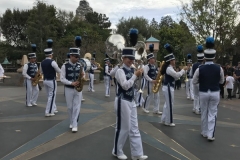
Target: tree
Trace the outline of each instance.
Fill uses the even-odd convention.
[[[59,29],[58,33],[59,35],[57,36],[61,37],[64,36],[64,35],[66,31],[66,26],[71,23],[74,19],[74,17],[73,12],[68,12],[64,10],[59,9],[57,13],[57,18],[59,23],[57,24],[59,25],[58,29]]]
[[[97,24],[100,28],[105,29],[109,28],[111,25],[111,21],[110,23],[109,17],[106,16],[106,14],[101,14],[100,12],[100,14],[96,12],[89,12],[91,13],[87,13],[85,16],[86,21],[89,23],[93,24]]]
[[[1,18],[0,29],[1,27],[2,33],[6,39],[6,41],[10,44],[14,46],[22,46],[27,44],[27,39],[26,30],[27,26],[26,24],[29,14],[30,16],[30,11],[28,10],[23,10],[15,9],[12,11],[9,9],[7,9]]]
[[[42,2],[38,1],[37,0],[36,6],[34,6],[28,19],[27,24],[28,25],[27,32],[28,38],[30,43],[34,43],[37,44],[37,51],[41,53],[42,53],[46,46],[46,40],[49,38],[53,39],[54,42],[58,37],[59,25],[59,21],[56,16],[57,14],[56,8],[52,5],[48,5]]]
[[[182,18],[186,23],[196,38],[198,42],[203,42],[208,36],[212,36],[216,40],[215,45],[217,52],[223,54],[226,50],[225,46],[233,43],[234,39],[235,39],[233,33],[236,26],[236,20],[239,13],[239,0],[207,0],[209,1],[203,0],[191,0],[190,3],[182,3],[181,8],[181,14]]]
[[[149,31],[149,27],[148,20],[146,18],[142,17],[133,17],[126,19],[123,16],[119,21],[117,25],[116,25],[118,29],[117,32],[117,33],[122,35],[125,39],[126,41],[126,45],[128,45],[129,46],[130,44],[128,36],[129,35],[129,31],[131,28],[135,28],[138,29],[139,33],[139,41],[143,41],[145,39],[140,39],[140,37],[146,38],[151,36],[151,33]]]
[[[166,27],[173,27],[171,26],[175,23],[171,16],[167,15],[168,16],[165,16],[161,18],[161,22],[159,24],[159,28]]]
[[[193,47],[196,51],[195,46],[196,48],[196,43],[195,39],[190,32],[188,28],[184,22],[180,22],[179,24],[172,20],[173,19],[169,16],[167,16],[162,18],[160,23],[159,26],[161,26],[158,33],[160,38],[159,40],[160,40],[161,45],[159,53],[162,53],[158,56],[161,60],[167,54],[168,54],[166,50],[165,50],[163,46],[167,43],[169,43],[172,47],[174,50],[173,54],[177,57],[175,58],[179,61],[183,60],[184,57],[185,59],[186,54],[193,52]]]
[[[157,21],[156,21],[154,17],[150,23],[149,30],[149,31],[151,35],[157,35],[157,31],[159,30],[159,25]]]

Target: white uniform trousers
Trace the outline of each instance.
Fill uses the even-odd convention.
[[[52,113],[53,115],[54,111],[56,111],[57,110],[55,102],[57,89],[57,85],[56,80],[44,80],[43,82],[48,98],[45,112],[46,114],[50,114]]]
[[[131,155],[134,156],[139,156],[143,155],[142,141],[141,138],[140,132],[138,128],[138,124],[137,113],[136,105],[134,101],[130,102],[122,99],[116,96],[115,100],[115,104],[114,104],[116,115],[116,124],[115,133],[114,144],[113,153],[116,155],[120,156],[124,154],[122,150],[127,138],[129,137],[131,151]]]
[[[187,97],[191,97],[189,98],[194,99],[193,88],[192,79],[188,79],[188,81],[184,83],[186,83],[186,91]]]
[[[115,85],[115,92],[117,96],[118,87],[117,82],[114,76],[113,80]]]
[[[72,127],[77,127],[78,125],[78,121],[80,112],[82,96],[82,92],[78,92],[75,88],[71,88],[65,87],[65,97],[67,105],[69,116],[70,121],[70,125],[72,125]]]
[[[174,88],[169,85],[167,86],[163,86],[162,88],[163,94],[165,98],[165,102],[164,104],[163,111],[161,119],[161,122],[168,124],[173,123],[173,111],[174,95]]]
[[[89,73],[88,76],[89,74],[89,85],[88,89],[89,91],[93,91],[94,89],[94,85],[93,87],[94,83],[94,74]]]
[[[196,111],[200,112],[201,110],[200,111],[200,106],[199,102],[200,104],[199,97],[199,84],[195,85],[193,85],[194,100],[193,106],[193,110]]]
[[[26,89],[26,105],[28,106],[32,104],[32,103],[36,103],[36,102],[38,98],[39,90],[38,85],[34,86],[32,84],[32,80],[28,79],[25,79]]]
[[[148,91],[147,96],[145,100],[144,106],[143,106],[147,111],[149,108],[149,106],[152,101],[154,102],[153,112],[155,112],[159,111],[160,98],[159,93],[160,92],[154,93],[152,91],[153,83],[152,83],[148,81],[146,82],[147,84],[147,89]]]
[[[143,105],[145,101],[143,97],[143,93],[136,92],[136,106],[143,106]],[[141,83],[141,90],[144,91],[145,85],[145,78],[142,78]]]
[[[199,92],[200,103],[201,113],[201,134],[205,135],[211,138],[214,137],[217,116],[218,106],[220,99],[220,95],[219,91],[215,92],[207,91],[209,92]]]
[[[105,95],[110,95],[110,76],[104,76],[105,90]]]

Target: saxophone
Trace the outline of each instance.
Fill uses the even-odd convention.
[[[80,68],[79,75],[77,80],[79,83],[79,85],[74,88],[79,92],[81,92],[83,89],[84,82],[87,80],[82,76],[83,69],[82,65]]]
[[[41,72],[40,74],[40,70],[39,69],[35,75],[33,82],[32,80],[32,85],[35,86],[37,85],[42,77]]]
[[[153,93],[157,93],[159,90],[162,83],[162,81],[164,77],[164,75],[161,75],[162,66],[165,64],[165,61],[161,61],[163,62],[160,62],[160,70],[159,68],[158,73],[156,79],[157,82],[153,85],[152,91]]]

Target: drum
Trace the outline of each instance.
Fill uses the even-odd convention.
[[[89,71],[91,67],[91,63],[88,59],[84,58],[80,58],[79,61],[79,62],[84,69],[85,72]]]

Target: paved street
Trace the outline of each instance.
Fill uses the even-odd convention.
[[[65,99],[63,93],[63,86],[58,86],[56,103],[59,113],[53,117],[44,117],[44,113],[46,102],[46,94],[44,89],[40,92],[37,104],[37,107],[25,107],[25,87],[11,87],[1,86],[0,99],[0,160],[25,160],[29,159],[38,160],[115,160],[116,158],[111,155],[113,145],[115,118],[113,103],[115,90],[114,86],[111,87],[111,97],[105,99],[104,84],[100,83],[95,86],[96,93],[87,92],[87,85],[84,86],[83,96],[85,100],[82,105],[78,129],[78,133],[72,133],[69,128],[69,123]],[[184,160],[240,160],[240,99],[235,99],[228,101],[222,99],[219,105],[218,118],[215,137],[217,139],[213,142],[209,142],[200,136],[200,116],[192,113],[192,101],[186,99],[185,88],[180,90],[175,91],[174,120],[176,127],[168,127],[159,123],[161,116],[143,113],[139,107],[138,111],[139,127],[141,132],[143,144],[144,153],[149,156],[149,160],[173,160],[177,159]],[[130,160],[130,148],[128,140],[123,150]],[[162,111],[164,101],[162,93],[160,91],[161,99],[160,111]]]

